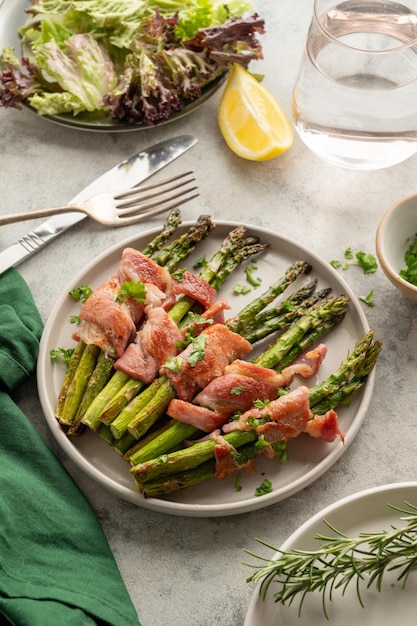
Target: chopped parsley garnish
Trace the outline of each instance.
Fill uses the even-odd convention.
[[[189,322],[197,325],[198,324],[208,324],[210,325],[214,323],[214,320],[210,318],[204,317],[204,316],[194,312],[190,311],[187,315],[187,322]]]
[[[263,280],[259,277],[254,277],[253,273],[258,270],[257,265],[253,263],[245,269],[245,273],[247,282],[253,287],[257,287],[261,285],[262,281]]]
[[[230,389],[230,394],[239,396],[244,390],[244,386],[242,385],[237,385],[237,386]]]
[[[253,406],[259,409],[261,409],[268,405],[270,401],[268,399],[264,400],[257,399],[253,402]]]
[[[345,250],[344,257],[345,261],[333,260],[329,262],[331,266],[336,269],[340,268],[344,270],[348,269],[351,265],[359,265],[363,270],[364,274],[370,274],[375,272],[378,268],[378,264],[375,256],[370,253],[366,253],[362,251],[359,251],[355,253],[353,251],[350,247]]]
[[[205,357],[205,348],[206,336],[202,334],[194,339],[192,343],[192,348],[190,353],[186,361],[192,366],[194,366]]]
[[[179,372],[181,368],[182,361],[181,357],[179,357],[170,356],[167,360],[164,365],[165,368],[170,370],[174,372]]]
[[[117,297],[115,302],[122,303],[125,299],[131,298],[139,302],[145,302],[146,296],[146,289],[144,285],[141,281],[125,281],[121,286]]]
[[[68,365],[74,351],[74,348],[67,349],[61,348],[57,348],[59,349],[51,349],[50,352],[50,356],[51,360],[56,360],[60,357],[62,357],[63,361]]]
[[[244,285],[242,284],[236,284],[232,290],[234,295],[245,295],[250,292],[255,288],[261,285],[262,281],[261,277],[255,277],[254,272],[258,270],[256,263],[253,263],[245,269],[246,280],[248,284]]]
[[[82,285],[77,288],[73,290],[70,291],[69,294],[75,301],[84,303],[92,293],[92,288],[87,285]]]
[[[178,281],[181,282],[183,279],[184,274],[186,271],[186,269],[177,269],[176,271],[172,273],[172,277]]]
[[[202,255],[194,264],[194,268],[204,268],[207,264],[207,260],[205,255]]]
[[[235,481],[235,491],[239,492],[242,491],[242,487],[240,483],[241,476],[242,475],[238,474]]]
[[[374,293],[372,289],[368,294],[367,296],[359,296],[359,300],[360,300],[366,304],[367,306],[372,307],[375,305],[373,298]]]
[[[70,323],[72,324],[76,324],[76,325],[80,324],[81,320],[82,319],[78,316],[72,315],[74,316],[70,316]]]
[[[401,278],[402,278],[411,284],[417,287],[417,233],[411,242],[411,243],[405,253],[404,258],[406,265],[405,269],[400,270],[399,274]]]
[[[268,479],[264,479],[259,487],[256,488],[255,493],[256,496],[262,496],[272,492],[272,484]]]
[[[271,444],[271,446],[281,463],[285,463],[287,460],[288,456],[287,447],[287,443],[285,442],[276,442]]]
[[[238,284],[233,287],[233,294],[236,295],[245,295],[251,291],[251,287],[247,286],[249,285],[244,285]]]

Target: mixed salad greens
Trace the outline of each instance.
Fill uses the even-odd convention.
[[[237,63],[247,68],[251,61],[262,58],[262,48],[256,35],[264,33],[264,21],[254,12],[250,0],[228,0],[227,4],[216,0],[32,0],[32,5],[26,9],[29,18],[19,32],[22,46],[22,58],[18,58],[13,47],[5,48],[0,57],[0,106],[20,108],[24,101],[41,115],[78,114],[84,112],[106,112],[112,118],[130,124],[153,125],[165,120],[188,103],[202,95],[204,87],[227,72],[230,66]]]

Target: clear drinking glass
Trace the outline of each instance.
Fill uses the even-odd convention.
[[[311,150],[324,159],[338,165],[359,170],[379,169],[401,162],[417,152],[417,0],[406,0],[402,3],[376,0],[348,0],[339,4],[333,0],[315,0],[313,14],[298,78],[294,88],[292,102],[292,118],[302,140]]]

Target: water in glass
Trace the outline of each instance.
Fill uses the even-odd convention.
[[[292,115],[295,126],[303,142],[316,154],[335,164],[355,169],[378,169],[399,163],[417,152],[417,0],[411,0],[406,4],[373,0],[351,0],[335,6],[334,0],[315,0],[313,18],[308,35],[304,55],[292,100]]]

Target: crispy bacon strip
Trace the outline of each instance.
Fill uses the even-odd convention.
[[[226,419],[225,416],[206,408],[178,399],[173,399],[169,404],[166,411],[167,415],[184,423],[190,424],[203,431],[209,433],[221,427],[224,423]]]
[[[173,294],[178,295],[182,294],[190,297],[200,303],[206,309],[212,306],[215,300],[217,293],[215,289],[204,279],[186,270],[181,273],[181,279],[173,279]]]
[[[222,299],[215,302],[201,314],[201,320],[197,321],[193,321],[182,329],[182,331],[184,338],[190,333],[194,336],[199,334],[210,325],[215,323],[224,324],[225,320],[224,311],[230,308],[226,300]]]
[[[142,253],[132,248],[125,248],[122,253],[122,257],[119,263],[118,271],[121,282],[130,281],[136,282],[149,283],[157,287],[165,294],[170,294],[172,287],[172,279],[170,273],[164,268],[160,266],[151,259]]]
[[[117,274],[112,276],[95,290],[81,308],[80,314],[81,322],[79,329],[74,335],[74,339],[78,340],[82,339],[85,343],[98,345],[105,353],[120,358],[128,345],[134,340],[137,326],[143,317],[145,306],[160,306],[166,298],[166,293],[171,291],[172,280],[168,271],[158,265],[151,259],[132,248],[126,248],[119,263]],[[140,282],[145,285],[146,291],[145,303],[130,297],[118,303],[117,297],[124,282]]]
[[[123,371],[130,376],[147,384],[151,382],[158,374],[160,369],[169,356],[174,356],[178,351],[176,345],[182,340],[182,335],[176,324],[162,307],[151,307],[146,309],[146,318],[136,335],[135,341],[129,345],[123,354],[114,364],[115,369]]]
[[[199,337],[203,336],[205,341],[204,354],[201,359],[194,363],[189,360],[194,347],[191,343],[179,356],[180,367],[178,371],[166,370],[167,375],[175,388],[178,398],[189,401],[214,378],[222,374],[226,365],[237,358],[241,358],[249,353],[252,347],[250,343],[239,335],[227,329],[225,325],[215,324],[203,330]]]
[[[83,305],[80,312],[81,322],[77,331],[73,336],[75,340],[82,340],[88,344],[94,344],[98,346],[107,354],[115,355],[118,357],[122,355],[126,347],[135,337],[136,327],[129,306],[123,303],[117,303],[116,298],[120,289],[120,280],[118,276],[114,275],[94,291]]]
[[[223,426],[223,432],[227,433],[236,430],[250,430],[255,429],[257,433],[264,436],[265,440],[271,443],[286,442],[304,432],[312,436],[327,441],[334,441],[338,435],[343,441],[343,434],[339,427],[336,411],[329,411],[323,416],[312,416],[308,401],[309,389],[301,385],[287,394],[271,402],[263,408],[253,407],[241,415],[239,419],[228,423]],[[267,420],[264,424],[254,425],[253,420],[263,420]]]
[[[244,469],[248,474],[253,473],[255,466],[255,459],[251,459],[240,465],[237,460],[237,453],[234,447],[230,443],[225,440],[223,436],[218,435],[215,437],[216,443],[214,449],[214,455],[216,464],[215,469],[215,477],[222,480],[226,478],[236,470]]]
[[[194,399],[194,403],[207,407],[222,414],[230,416],[237,412],[243,412],[249,410],[254,404],[256,400],[269,401],[276,399],[278,389],[289,385],[294,379],[296,375],[306,378],[316,375],[324,357],[327,352],[327,348],[323,343],[316,348],[301,356],[291,365],[279,373],[272,369],[266,368],[250,362],[237,359],[225,367],[224,374],[211,381]]]
[[[275,399],[277,394],[277,387],[268,380],[262,381],[240,374],[234,374],[230,373],[218,377],[213,380],[194,398],[193,403],[206,407],[223,415],[225,419],[238,412],[244,412],[254,405],[256,400],[265,401],[271,401]]]
[[[317,415],[307,422],[305,432],[309,434],[312,437],[329,442],[333,442],[338,436],[344,441],[344,435],[340,429],[339,426],[337,413],[333,410],[330,410],[323,415]]]

